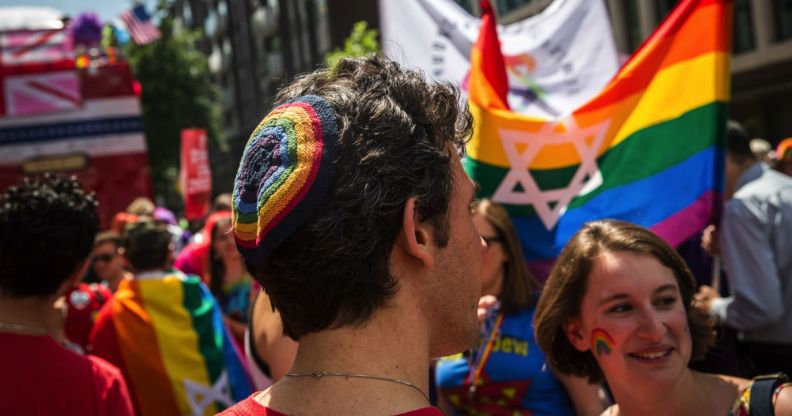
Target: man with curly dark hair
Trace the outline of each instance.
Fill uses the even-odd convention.
[[[126,384],[118,369],[99,358],[81,356],[62,347],[51,335],[62,332],[63,318],[54,306],[56,300],[79,281],[86,270],[88,259],[98,227],[96,203],[92,195],[86,195],[76,180],[55,176],[46,176],[37,180],[26,179],[18,186],[10,188],[0,196],[0,370],[0,414],[117,415],[131,415],[132,408]]]
[[[476,187],[463,171],[459,155],[472,126],[469,112],[459,107],[459,92],[448,84],[427,82],[421,73],[407,70],[381,56],[371,55],[362,58],[342,60],[333,70],[322,69],[299,78],[279,93],[276,106],[253,132],[243,155],[233,193],[233,227],[238,248],[281,316],[286,335],[300,342],[294,365],[282,380],[227,412],[231,415],[278,414],[334,414],[354,415],[391,414],[434,415],[440,412],[428,404],[429,358],[461,352],[478,336],[476,313],[480,293],[479,268],[484,245],[472,221],[470,208]]]

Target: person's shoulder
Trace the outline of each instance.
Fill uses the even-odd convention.
[[[95,375],[98,377],[110,380],[111,379],[121,378],[123,377],[120,370],[114,365],[102,358],[94,355],[86,355],[85,358],[87,359],[91,366]]]
[[[255,393],[243,400],[233,406],[226,409],[216,416],[286,416],[286,415],[271,409],[259,403],[254,399]]]
[[[774,401],[775,415],[792,415],[792,382],[788,382],[778,386],[774,393],[775,397]]]

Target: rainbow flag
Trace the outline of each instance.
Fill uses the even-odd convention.
[[[225,327],[219,306],[204,284],[198,278],[177,273],[154,279],[123,281],[114,296],[100,311],[90,338],[89,352],[105,359],[120,368],[127,381],[138,415],[213,415],[252,394],[253,387],[240,354]]]
[[[484,16],[478,40],[471,53],[470,108],[476,122],[464,162],[467,173],[481,185],[480,197],[487,196],[504,205],[510,212],[521,237],[529,264],[540,275],[544,275],[569,238],[587,221],[606,218],[622,219],[650,228],[674,246],[683,242],[705,226],[709,221],[722,188],[722,178],[729,83],[731,2],[726,0],[683,0],[625,64],[603,91],[571,114],[552,120],[532,118],[509,111],[503,90],[503,63],[491,10],[484,0],[482,9]]]

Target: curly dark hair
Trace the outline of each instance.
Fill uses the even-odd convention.
[[[535,329],[537,342],[545,353],[548,361],[553,368],[561,373],[587,377],[592,384],[604,380],[602,371],[590,351],[581,352],[570,343],[564,331],[565,326],[571,319],[580,318],[580,308],[587,286],[587,280],[596,258],[604,252],[625,252],[651,256],[672,270],[679,286],[683,305],[687,313],[692,342],[692,361],[703,359],[714,341],[713,320],[708,314],[692,306],[696,287],[695,280],[686,263],[673,248],[648,229],[626,222],[614,220],[601,220],[587,223],[572,237],[558,258],[545,285],[535,313]]]
[[[122,238],[122,244],[124,251],[124,255],[136,273],[146,271],[164,269],[167,265],[168,257],[172,249],[172,240],[171,235],[166,226],[150,218],[144,218],[127,226]]]
[[[17,186],[10,187],[0,197],[0,292],[15,297],[42,297],[54,295],[62,284],[90,254],[98,227],[97,203],[92,194],[87,194],[76,179],[55,175],[45,175],[38,178],[26,178]]]
[[[296,340],[305,334],[350,324],[362,324],[395,294],[397,287],[389,268],[390,254],[397,234],[401,228],[404,206],[409,197],[416,197],[416,210],[419,221],[429,221],[435,230],[435,238],[442,248],[447,244],[449,236],[448,211],[452,189],[452,151],[461,152],[472,128],[472,119],[467,109],[461,109],[459,91],[449,83],[428,83],[420,72],[405,69],[384,57],[373,54],[362,58],[341,60],[333,70],[322,69],[300,77],[279,93],[276,104],[309,94],[323,97],[334,108],[340,128],[339,140],[340,156],[334,163],[337,173],[328,196],[319,211],[259,264],[248,263],[248,268],[264,288],[282,317],[286,334]]]

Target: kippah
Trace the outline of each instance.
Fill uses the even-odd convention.
[[[306,95],[286,102],[273,109],[261,122],[251,135],[245,147],[235,181],[233,193],[232,226],[239,252],[250,262],[257,263],[284,241],[314,213],[329,191],[335,175],[333,163],[338,153],[338,138],[339,130],[335,113],[327,101],[318,96]]]

